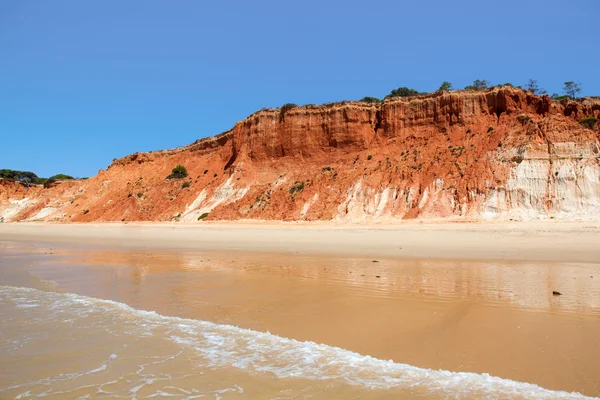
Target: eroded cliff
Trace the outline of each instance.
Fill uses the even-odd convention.
[[[0,184],[0,215],[7,221],[23,220],[72,221],[195,221],[208,212],[208,219],[333,220],[349,222],[398,220],[411,218],[494,219],[600,219],[600,131],[581,126],[578,122],[584,116],[600,116],[600,98],[556,103],[548,97],[506,87],[479,92],[443,92],[409,98],[390,99],[378,104],[353,102],[258,111],[219,136],[203,139],[182,148],[150,153],[137,153],[115,161],[108,169],[85,181],[60,183],[51,188],[29,187],[6,181]],[[179,163],[187,168],[189,176],[182,180],[165,179]]]

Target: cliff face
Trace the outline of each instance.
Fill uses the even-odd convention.
[[[0,185],[0,215],[7,220],[100,221],[168,220],[194,221],[207,212],[210,219],[334,220],[349,222],[384,221],[413,218],[494,219],[556,218],[561,219],[600,219],[600,131],[583,128],[577,121],[588,115],[600,116],[600,99],[556,103],[546,96],[540,97],[511,87],[481,92],[446,92],[410,98],[387,100],[380,104],[350,102],[319,106],[262,110],[239,122],[228,132],[178,149],[149,153],[137,153],[115,161],[107,170],[86,181],[63,183],[51,188],[26,187],[6,182]],[[182,180],[168,180],[171,169],[179,163],[187,168],[190,176]]]

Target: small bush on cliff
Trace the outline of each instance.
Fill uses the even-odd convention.
[[[294,194],[303,190],[304,188],[304,183],[303,181],[301,182],[297,182],[290,188],[289,192],[290,194]]]
[[[299,107],[295,104],[293,103],[285,103],[281,108],[281,113],[284,114],[288,111],[294,108],[295,108]]]
[[[51,180],[73,180],[75,179],[71,176],[63,174],[59,174],[52,176],[48,179]]]
[[[589,116],[579,120],[579,123],[584,127],[590,129],[594,129],[599,119],[593,116]]]
[[[172,172],[173,173],[168,176],[167,175],[167,179],[182,179],[188,176],[188,174],[187,170],[184,166],[180,165],[178,165],[174,168],[173,168]]]
[[[416,90],[405,87],[400,87],[400,88],[392,90],[386,97],[387,98],[400,97],[409,97],[419,95],[420,93]]]
[[[469,85],[464,88],[466,90],[478,91],[479,90],[484,90],[488,88],[490,84],[490,82],[486,80],[479,80],[479,79],[474,81],[472,85]]]
[[[208,217],[209,215],[209,213],[205,213],[201,214],[198,218],[198,221],[202,220]]]
[[[360,101],[360,102],[373,103],[380,103],[381,101],[381,100],[375,97],[371,97],[367,96],[368,97],[363,97]]]
[[[529,115],[522,114],[522,115],[517,116],[517,120],[521,123],[524,124],[530,121],[531,121],[531,117],[527,116]]]
[[[191,182],[187,181],[188,182],[184,182],[182,185],[182,188],[189,188],[191,184]]]
[[[441,85],[438,90],[441,91],[448,91],[452,90],[452,84],[450,82],[446,81],[444,81]]]
[[[279,117],[280,122],[283,121],[284,118],[286,113],[292,109],[298,107],[296,104],[292,103],[286,103],[281,107]]]

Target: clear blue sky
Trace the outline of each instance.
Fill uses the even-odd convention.
[[[522,84],[534,77],[549,93],[561,91],[564,80],[581,81],[584,95],[600,95],[600,57],[598,52],[600,1],[596,0],[417,1],[382,0],[377,2],[342,0],[263,1],[135,0],[68,1],[0,0],[0,167],[32,171],[41,176],[63,173],[79,176],[92,176],[114,159],[135,152],[177,147],[231,128],[235,122],[264,107],[276,107],[288,102],[302,104],[385,96],[392,89],[403,85],[423,91],[433,91],[446,79],[459,89],[479,78],[498,83]]]

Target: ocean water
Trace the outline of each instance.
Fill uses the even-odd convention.
[[[4,244],[0,257],[0,399],[180,398],[185,399],[420,399],[586,399],[590,397],[572,391],[552,390],[516,379],[502,378],[480,371],[472,372],[420,367],[398,359],[408,351],[391,351],[394,361],[330,344],[343,342],[350,329],[362,332],[349,346],[383,340],[370,346],[387,355],[386,347],[401,346],[410,339],[409,347],[422,345],[417,355],[436,343],[427,333],[434,332],[433,339],[452,337],[455,326],[466,325],[456,336],[460,337],[488,319],[501,321],[495,326],[519,324],[512,332],[528,331],[527,320],[548,321],[556,330],[564,319],[568,335],[562,341],[585,342],[584,350],[552,354],[545,360],[573,358],[574,364],[562,366],[521,357],[518,362],[530,364],[575,381],[584,370],[583,382],[598,381],[597,362],[589,343],[593,343],[598,319],[597,284],[588,278],[595,266],[573,266],[568,276],[580,277],[579,292],[590,294],[560,303],[536,297],[535,293],[519,286],[526,276],[526,289],[549,280],[538,266],[525,267],[479,266],[456,266],[458,279],[449,279],[452,266],[435,267],[338,260],[283,266],[281,260],[252,263],[242,256],[226,260],[210,255],[159,255],[160,263],[147,254],[102,251],[96,254],[86,249],[62,250],[41,245],[27,251],[18,244]],[[526,333],[528,347],[543,346],[543,329]],[[489,310],[480,315],[464,298],[474,292],[477,302],[490,303]],[[527,349],[500,348],[489,354],[498,354],[498,363],[510,363],[501,353],[520,354]],[[422,302],[426,304],[414,313],[399,314],[399,321],[389,323],[397,309],[412,309]],[[372,285],[356,282],[356,276],[367,275],[377,267]],[[416,276],[428,293],[410,289]],[[487,347],[500,342],[507,332],[498,332]],[[450,305],[463,311],[446,319]],[[500,275],[499,286],[495,288],[490,276]],[[449,350],[450,358],[461,358],[460,351]],[[430,301],[443,298],[442,306],[431,306]],[[467,275],[478,276],[487,271],[480,283]],[[379,313],[381,319],[368,319],[365,315]],[[412,282],[399,288],[391,282]],[[314,336],[329,344],[305,339]],[[474,324],[468,321],[469,312],[475,315]],[[356,304],[365,304],[364,315]],[[272,325],[280,334],[268,332]],[[429,309],[432,315],[421,320]]]
[[[121,303],[67,293],[48,292],[35,289],[0,286],[0,317],[2,324],[0,335],[0,351],[4,373],[0,393],[3,398],[163,398],[227,398],[255,396],[269,398],[327,397],[328,392],[358,397],[369,395],[412,398],[539,399],[583,399],[587,397],[578,394],[547,390],[536,385],[504,379],[482,374],[425,369],[362,355],[343,349],[311,342],[302,342],[262,332],[197,320],[163,316],[153,312],[138,310]]]

